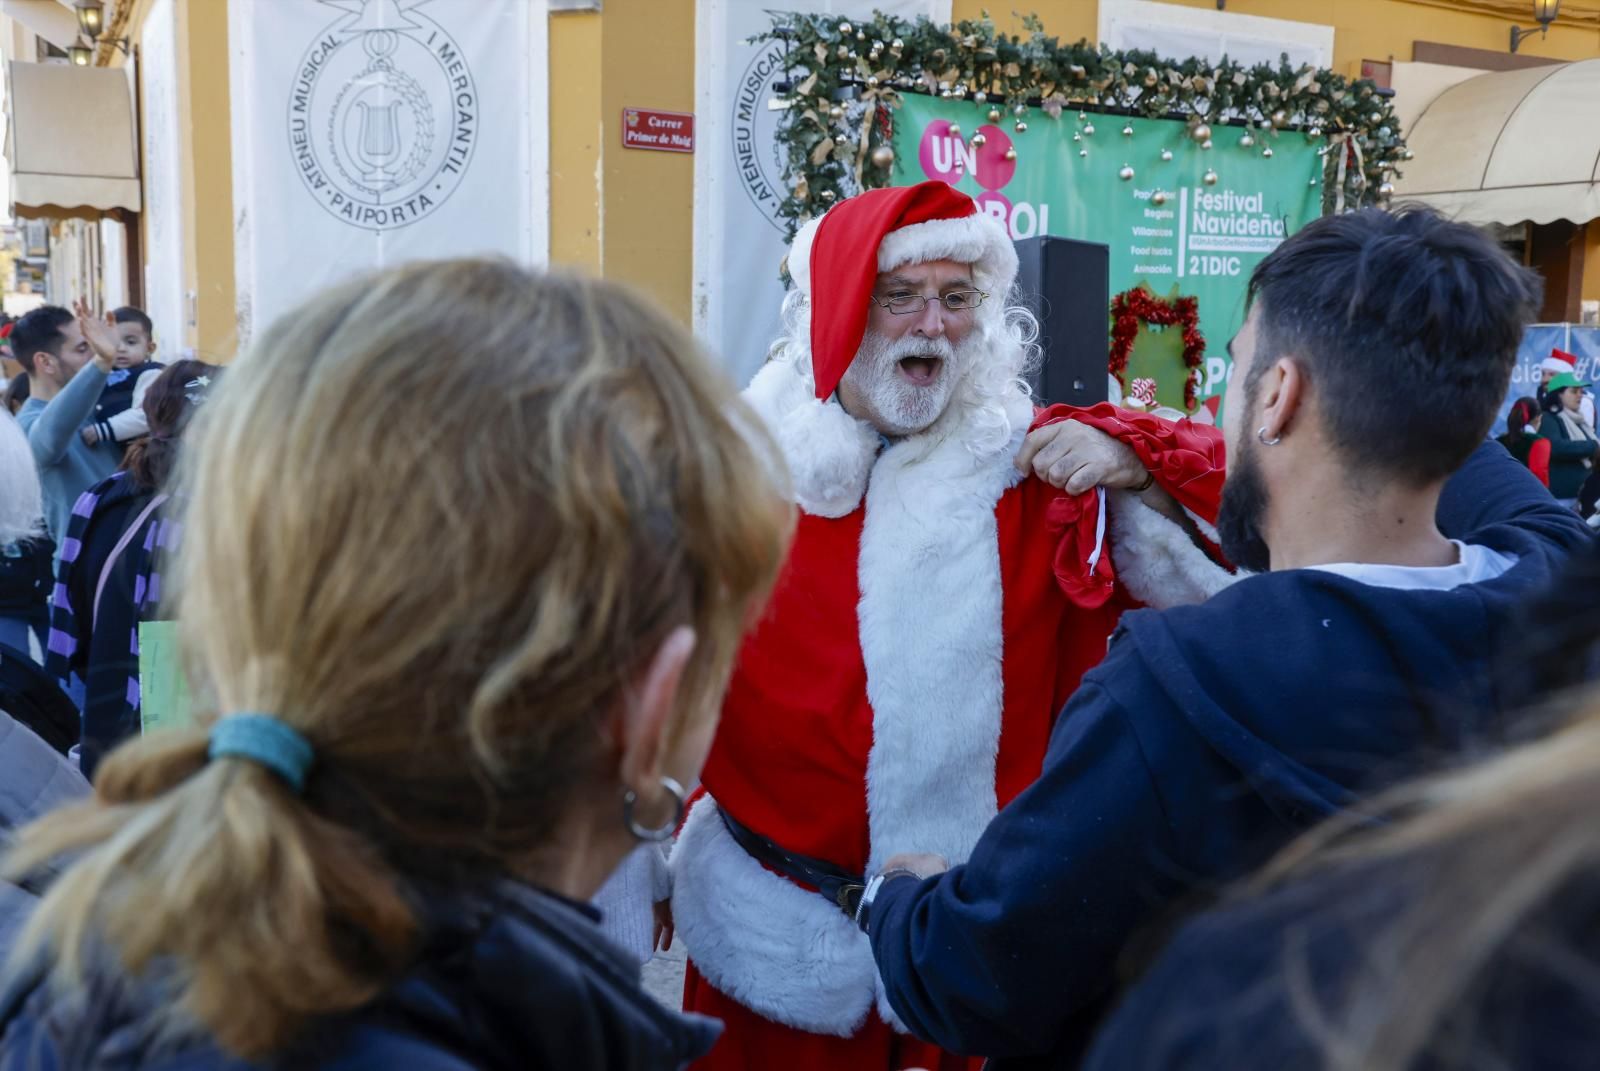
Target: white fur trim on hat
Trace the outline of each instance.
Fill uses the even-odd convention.
[[[1016,279],[1018,259],[1005,225],[996,219],[981,212],[961,219],[933,220],[901,228],[886,235],[878,248],[878,271],[883,272],[902,266],[944,259],[973,265],[978,286],[999,297],[1007,293]],[[816,235],[824,216],[820,216],[806,223],[796,235],[787,258],[788,271],[798,289],[809,296],[811,292],[810,259]]]

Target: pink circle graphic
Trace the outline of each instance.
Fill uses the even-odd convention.
[[[1012,203],[1005,195],[993,190],[986,190],[974,198],[981,212],[995,218],[1009,229]]]
[[[986,124],[978,128],[985,138],[985,143],[976,151],[976,182],[986,190],[994,191],[1005,187],[1015,175],[1017,161],[1006,159],[1006,152],[1013,147],[1012,139],[997,126]]]
[[[949,136],[950,120],[936,119],[927,124],[920,139],[919,160],[923,171],[928,179],[943,181],[953,186],[963,177],[960,152],[954,146],[955,139]]]

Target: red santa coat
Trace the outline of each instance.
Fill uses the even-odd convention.
[[[801,514],[796,539],[768,609],[744,644],[703,781],[709,796],[694,806],[673,854],[675,917],[695,968],[714,988],[763,1018],[811,1033],[850,1038],[874,1012],[892,1024],[865,936],[828,899],[764,868],[731,839],[715,807],[788,850],[869,874],[898,852],[935,852],[955,863],[965,860],[991,818],[1038,775],[1055,716],[1086,670],[1100,661],[1119,612],[1136,597],[1156,605],[1203,599],[1228,579],[1176,526],[1130,496],[1113,496],[1108,519],[1095,492],[1075,498],[1016,472],[1012,462],[1034,414],[1026,397],[1012,398],[1010,443],[985,458],[973,453],[966,437],[941,426],[885,447],[870,428],[808,395],[806,378],[781,362],[766,367],[745,394],[777,437],[789,462]],[[1215,431],[1099,408],[1081,416],[1130,443],[1202,524],[1214,519],[1222,472],[1222,443]],[[735,1045],[741,1023],[729,1021],[727,1044]]]

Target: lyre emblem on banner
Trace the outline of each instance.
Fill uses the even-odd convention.
[[[344,14],[318,34],[303,57],[289,100],[289,134],[296,165],[309,192],[331,213],[358,227],[379,232],[414,222],[438,207],[464,179],[477,141],[477,96],[467,56],[444,24],[419,10],[428,0],[319,0]]]

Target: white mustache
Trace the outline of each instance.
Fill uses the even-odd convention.
[[[955,349],[948,339],[940,337],[930,339],[905,336],[892,340],[878,340],[877,353],[879,360],[886,364],[895,364],[907,358],[935,358],[953,362],[956,355]]]

